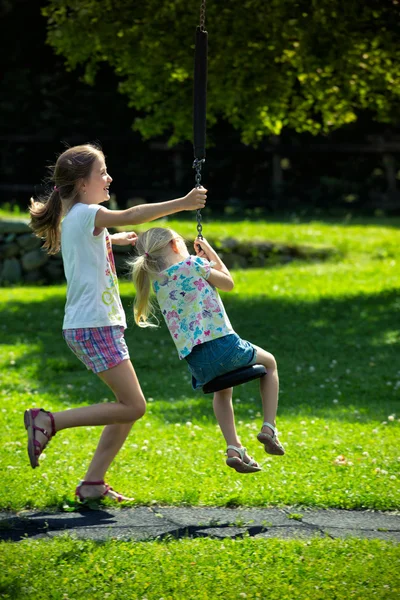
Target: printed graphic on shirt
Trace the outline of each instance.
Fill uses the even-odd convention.
[[[122,311],[122,305],[120,300],[118,282],[113,254],[111,241],[107,233],[105,237],[106,245],[106,250],[107,266],[105,270],[105,274],[108,279],[109,285],[102,294],[102,301],[109,309],[108,316],[110,319],[119,323],[123,321],[120,311]]]
[[[155,278],[153,285],[157,300],[167,325],[177,348],[180,358],[187,356],[196,345],[230,334],[233,330],[217,290],[207,281],[210,273],[210,263],[201,257],[189,256],[187,259],[168,268]]]

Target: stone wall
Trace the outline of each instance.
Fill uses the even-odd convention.
[[[28,219],[14,220],[0,220],[0,285],[4,286],[9,284],[30,283],[40,283],[44,284],[61,283],[65,281],[62,257],[61,253],[49,256],[41,247],[43,242],[33,234],[30,228]],[[120,277],[126,275],[127,271],[126,263],[131,247],[114,246],[113,248],[117,271]]]
[[[327,259],[334,254],[336,254],[336,250],[330,247],[316,246],[309,246],[301,244],[290,244],[268,241],[258,241],[238,240],[234,238],[229,238],[212,240],[207,238],[210,243],[217,251],[221,258],[229,269],[234,268],[254,268],[267,267],[276,264],[283,264],[291,262],[295,260],[312,261],[322,261]]]
[[[33,235],[27,220],[20,220],[0,220],[0,281],[1,285],[13,284],[25,282],[29,283],[57,281],[62,281],[64,277],[61,255],[50,257],[41,249],[42,242]]]
[[[51,256],[41,249],[42,242],[33,235],[27,219],[19,220],[0,220],[0,285],[27,283],[41,283],[45,284],[58,283],[65,281],[61,253]],[[286,263],[295,260],[325,260],[335,252],[333,248],[286,244],[266,241],[258,242],[239,241],[232,238],[209,240],[216,249],[228,268],[256,268],[278,263]],[[132,248],[128,246],[114,246],[113,249],[117,272],[119,277],[126,277],[128,270],[126,264],[127,260],[132,253]]]

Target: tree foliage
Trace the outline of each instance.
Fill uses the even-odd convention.
[[[244,142],[255,144],[267,135],[280,133],[283,127],[314,134],[326,133],[356,120],[360,111],[368,110],[378,122],[395,123],[400,113],[400,0],[208,0],[206,26],[209,33],[208,123],[212,124],[222,117],[240,131]],[[100,0],[50,0],[43,13],[48,23],[48,42],[65,58],[68,69],[83,67],[85,81],[92,83],[104,62],[110,65],[120,79],[119,90],[127,95],[130,106],[139,111],[134,126],[146,139],[168,132],[172,142],[192,137],[192,79],[195,27],[198,23],[200,0]]]

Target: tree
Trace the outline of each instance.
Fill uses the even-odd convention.
[[[206,27],[209,31],[208,123],[212,125],[220,118],[224,118],[240,131],[244,143],[256,144],[267,135],[278,135],[284,127],[300,132],[327,133],[355,120],[360,112],[366,110],[379,122],[397,123],[400,112],[400,0],[232,0],[228,2],[208,0]],[[146,139],[168,132],[171,142],[191,139],[192,85],[194,30],[197,23],[200,0],[101,0],[50,0],[43,12],[48,22],[48,42],[65,58],[68,70],[83,67],[83,76],[87,83],[93,83],[102,63],[108,63],[120,79],[119,90],[127,96],[129,104],[140,112],[133,125]]]

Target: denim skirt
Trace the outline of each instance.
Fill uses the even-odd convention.
[[[243,367],[252,365],[256,363],[257,355],[255,347],[249,342],[240,338],[236,333],[233,333],[195,346],[190,354],[185,357],[192,377],[192,385],[193,389],[198,389],[216,377]]]

